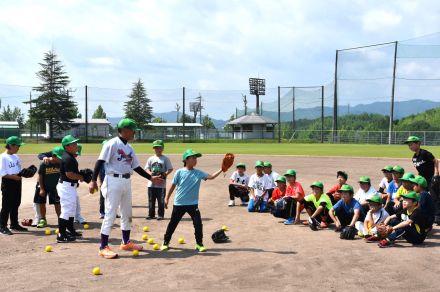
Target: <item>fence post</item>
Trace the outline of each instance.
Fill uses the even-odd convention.
[[[333,142],[336,142],[338,125],[337,124],[338,107],[337,96],[337,79],[338,59],[338,50],[336,50],[335,64],[334,83],[334,93],[333,112]]]
[[[396,71],[396,66],[397,50],[397,46],[398,42],[396,40],[395,45],[394,54],[393,73],[391,97],[390,114],[389,130],[390,134],[389,144],[391,144],[391,133],[393,130],[394,109],[395,87]]]
[[[182,118],[182,129],[183,137],[182,139],[184,143],[185,139],[185,87],[181,88],[183,89],[182,96],[183,100],[182,109],[183,113]]]
[[[324,107],[324,86],[321,86],[321,143],[323,143],[324,139]]]
[[[281,143],[281,122],[280,109],[281,111],[280,106],[280,86],[278,86],[278,143]]]
[[[88,87],[86,84],[85,89],[85,142],[88,143]]]

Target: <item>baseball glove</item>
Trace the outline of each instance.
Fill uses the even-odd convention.
[[[213,233],[211,237],[214,242],[217,243],[225,243],[229,241],[229,237],[226,235],[224,230],[222,229],[220,229]]]
[[[391,226],[386,225],[382,223],[378,224],[377,224],[375,228],[372,229],[372,233],[379,238],[386,238],[389,234],[393,232],[393,230]]]
[[[230,153],[226,153],[222,161],[222,163],[221,168],[223,172],[225,172],[233,165],[234,161],[234,154]]]
[[[308,224],[311,230],[316,231],[317,231],[319,226],[320,226],[320,223],[314,218],[309,217],[308,220]]]
[[[356,234],[357,234],[357,229],[355,227],[351,226],[346,226],[342,231],[340,235],[340,239],[352,240],[354,239]]]
[[[32,165],[27,168],[23,168],[18,175],[25,178],[30,178],[34,176],[37,171],[37,169],[35,165]]]
[[[80,175],[84,176],[83,177],[83,181],[87,183],[90,183],[92,179],[93,175],[93,171],[91,169],[88,168],[80,170]]]

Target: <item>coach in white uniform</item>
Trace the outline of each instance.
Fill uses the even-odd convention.
[[[137,157],[128,141],[133,140],[137,125],[132,119],[125,118],[120,121],[117,126],[118,130],[118,137],[112,138],[103,145],[100,155],[96,163],[92,180],[89,185],[89,189],[92,194],[97,188],[97,179],[100,170],[103,166],[105,170],[105,178],[100,189],[105,200],[105,215],[102,223],[101,232],[101,244],[99,254],[105,258],[113,258],[117,257],[117,253],[113,252],[108,245],[108,240],[116,215],[119,206],[121,218],[122,242],[119,249],[130,251],[143,249],[142,245],[135,244],[130,241],[130,236],[132,213],[132,203],[131,182],[130,178],[134,170],[142,176],[157,183],[163,181],[159,176],[151,177],[140,165]]]

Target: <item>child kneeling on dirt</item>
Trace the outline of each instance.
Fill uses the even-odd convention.
[[[338,190],[341,194],[341,198],[332,208],[329,212],[330,217],[335,223],[336,227],[336,231],[340,231],[344,227],[354,227],[356,221],[364,221],[365,214],[363,209],[360,204],[357,200],[353,198],[353,186],[345,184]]]
[[[248,211],[251,212],[259,211],[260,212],[267,212],[268,189],[272,188],[272,182],[270,178],[266,175],[263,172],[264,165],[263,161],[256,161],[255,168],[256,172],[250,177],[248,185],[250,189],[250,198],[248,206]]]
[[[291,214],[292,208],[292,204],[290,204],[289,208],[286,208],[287,204],[286,197],[286,178],[283,176],[278,176],[275,181],[277,186],[272,193],[272,197],[268,201],[268,207],[271,211],[271,212],[274,217],[287,219]]]
[[[418,202],[420,199],[416,192],[413,191],[402,195],[402,205],[403,209],[398,210],[397,213],[389,217],[385,220],[384,224],[392,227],[392,231],[386,239],[381,240],[377,245],[382,248],[388,247],[394,243],[398,238],[403,237],[408,242],[414,244],[421,244],[425,240],[427,232],[426,216],[423,213]]]
[[[319,228],[327,228],[328,224],[332,222],[331,218],[329,216],[329,212],[333,206],[330,197],[326,194],[322,193],[324,188],[323,183],[319,181],[314,181],[310,186],[312,190],[312,194],[305,196],[303,200],[299,203],[304,204],[307,213],[309,216],[309,220],[308,220],[310,228],[315,231]]]
[[[234,171],[230,178],[230,182],[228,187],[230,200],[228,206],[231,207],[235,206],[235,199],[236,197],[241,199],[241,206],[246,206],[249,199],[249,192],[248,188],[249,178],[245,173],[246,167],[244,163],[238,163],[236,167],[236,171]]]
[[[222,171],[221,169],[211,174],[207,173],[195,168],[197,164],[197,158],[202,156],[202,154],[195,152],[191,149],[187,149],[182,156],[184,167],[176,171],[172,183],[165,200],[165,208],[168,209],[169,200],[172,193],[176,189],[173,208],[170,221],[167,227],[164,237],[164,241],[160,249],[164,251],[168,250],[171,239],[174,232],[183,216],[188,213],[192,219],[195,230],[196,244],[196,249],[200,252],[205,252],[206,250],[203,244],[203,228],[201,216],[198,206],[200,184],[202,180],[211,180],[216,178]]]

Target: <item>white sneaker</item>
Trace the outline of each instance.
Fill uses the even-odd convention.
[[[32,222],[31,226],[34,227],[36,227],[38,224],[40,220],[41,219],[37,217],[36,216]]]
[[[228,206],[231,207],[235,206],[235,201],[234,200],[230,200]]]

